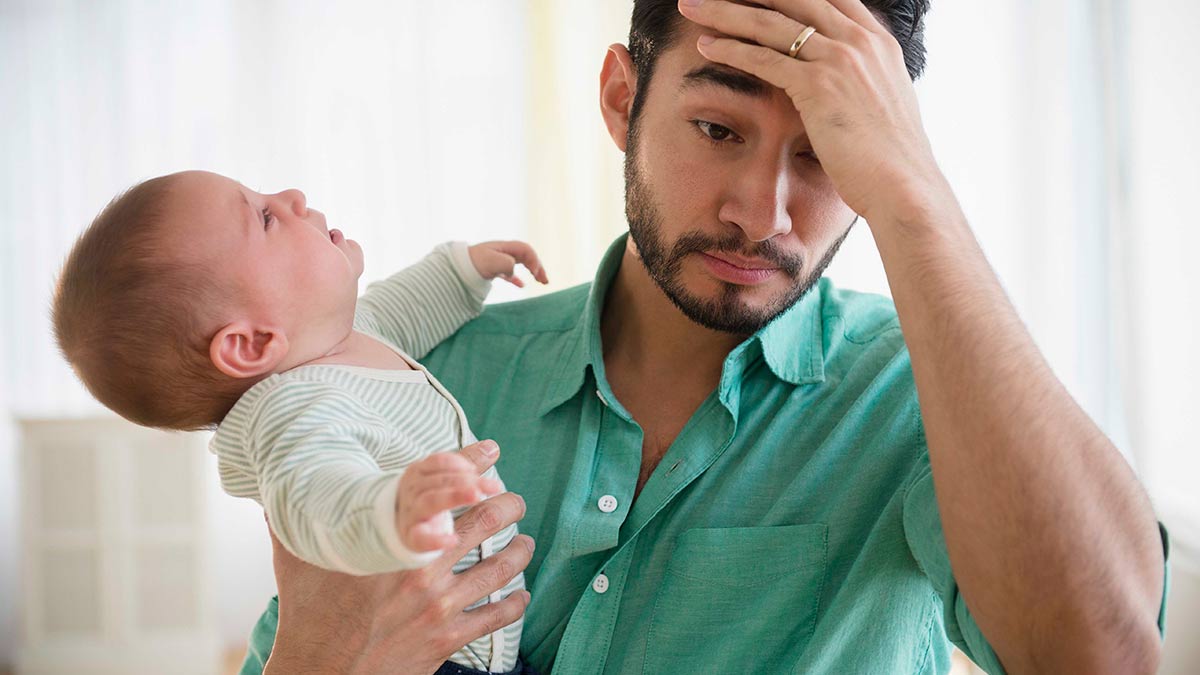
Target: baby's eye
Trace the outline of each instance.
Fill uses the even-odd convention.
[[[736,134],[730,129],[722,125],[702,120],[694,120],[693,122],[703,135],[713,142],[720,143],[737,138]]]
[[[274,220],[274,217],[271,213],[269,207],[262,209],[261,213],[264,226],[264,230],[268,229]]]

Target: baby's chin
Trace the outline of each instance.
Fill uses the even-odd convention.
[[[342,244],[347,256],[351,263],[357,278],[362,276],[364,269],[364,255],[361,246],[355,241],[351,239],[345,239]]]

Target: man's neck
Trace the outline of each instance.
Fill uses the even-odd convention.
[[[650,277],[630,241],[623,255],[620,267],[607,293],[601,318],[601,332],[605,365],[611,379],[615,371],[623,372],[625,381],[638,381],[648,377],[660,383],[673,383],[689,387],[706,386],[709,392],[719,380],[724,359],[745,337],[706,328],[694,322],[681,312]]]

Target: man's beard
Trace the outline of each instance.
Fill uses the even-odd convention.
[[[740,335],[753,334],[791,307],[814,287],[849,233],[849,228],[834,243],[818,263],[806,275],[803,256],[784,252],[772,238],[758,243],[749,242],[739,230],[719,239],[697,231],[684,233],[669,249],[660,237],[662,217],[654,202],[652,192],[638,169],[635,147],[636,139],[631,137],[625,163],[626,212],[630,233],[649,276],[679,310],[692,321],[709,329]],[[747,306],[742,298],[745,287],[719,280],[720,288],[717,298],[700,298],[690,292],[681,279],[682,262],[689,254],[706,252],[730,254],[769,261],[794,283],[760,308]]]

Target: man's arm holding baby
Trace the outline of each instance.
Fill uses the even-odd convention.
[[[547,283],[546,274],[536,253],[529,244],[518,241],[492,241],[469,246],[459,241],[440,245],[421,261],[369,286],[367,292],[359,299],[355,327],[379,335],[418,359],[472,318],[478,316],[494,279],[500,278],[522,288],[523,282],[515,273],[516,264],[524,265],[540,283]]]
[[[273,536],[274,563],[279,595],[279,613],[275,643],[263,673],[330,672],[355,673],[395,672],[432,673],[461,646],[519,620],[529,601],[529,593],[521,590],[498,602],[463,611],[478,599],[500,589],[528,565],[535,545],[529,536],[519,534],[507,548],[456,576],[452,565],[485,540],[522,518],[526,505],[517,494],[504,493],[480,503],[455,520],[456,542],[432,563],[420,569],[363,577],[336,574],[310,565],[290,554]],[[457,454],[469,461],[480,475],[498,458],[481,443],[466,447]]]

